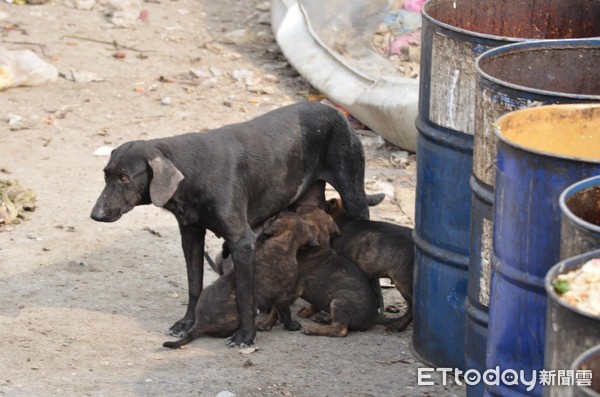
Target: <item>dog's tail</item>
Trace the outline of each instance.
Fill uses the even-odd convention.
[[[181,338],[175,341],[168,341],[163,343],[163,347],[165,347],[173,349],[180,348],[180,347],[189,343],[193,340],[197,338],[196,337],[192,332],[189,332]]]
[[[379,193],[375,194],[368,194],[367,196],[367,200],[368,206],[375,206],[379,204],[383,201],[385,197],[385,193]]]
[[[403,331],[410,323],[412,320],[412,311],[409,311],[404,314],[398,317],[389,317],[381,313],[378,314],[375,320],[375,324],[381,325],[385,326],[387,330],[397,332]]]

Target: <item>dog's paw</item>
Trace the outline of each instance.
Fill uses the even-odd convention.
[[[238,329],[238,331],[228,338],[227,338],[225,342],[227,346],[232,347],[240,347],[242,348],[247,347],[253,344],[255,335],[244,332]]]
[[[183,337],[193,324],[193,320],[190,320],[185,318],[178,321],[172,326],[167,330],[167,334],[175,337],[179,338]]]

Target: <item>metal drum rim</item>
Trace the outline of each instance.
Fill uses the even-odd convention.
[[[594,315],[588,312],[583,311],[573,306],[569,305],[560,298],[552,286],[552,280],[559,274],[565,271],[582,266],[587,260],[600,258],[600,249],[599,249],[565,259],[552,266],[545,276],[544,284],[546,291],[548,297],[565,309],[576,313],[587,318],[597,321],[600,321],[600,315]],[[573,262],[576,264],[571,264],[567,266],[566,262]]]
[[[595,186],[600,186],[600,175],[582,180],[571,185],[564,189],[559,198],[559,205],[562,213],[566,216],[578,226],[592,231],[596,233],[600,233],[600,226],[588,222],[574,214],[568,207],[566,203],[567,198],[587,188]]]
[[[486,80],[498,85],[529,94],[533,94],[586,101],[600,101],[600,95],[578,94],[569,93],[532,88],[508,82],[495,77],[485,72],[481,68],[480,63],[484,60],[499,54],[506,54],[520,49],[529,48],[545,48],[555,50],[570,48],[583,47],[583,44],[590,44],[585,47],[597,48],[600,53],[600,38],[595,37],[593,38],[563,39],[535,40],[509,44],[487,50],[477,57],[475,63],[475,68],[479,79]]]
[[[499,122],[505,117],[509,117],[515,113],[535,111],[544,108],[544,109],[553,108],[582,108],[582,109],[591,107],[600,109],[600,104],[591,103],[589,104],[555,104],[529,108],[525,108],[510,112],[503,115],[497,119],[494,125],[494,132],[499,141],[509,146],[526,152],[569,161],[574,161],[595,164],[600,164],[600,158],[596,159],[585,157],[579,157],[555,153],[539,150],[516,143],[504,137],[504,136],[498,127]]]
[[[445,0],[428,0],[422,5],[421,12],[422,16],[428,20],[433,24],[443,28],[447,30],[455,32],[469,37],[486,39],[501,42],[518,42],[528,40],[528,38],[521,38],[506,36],[500,36],[472,31],[454,26],[434,18],[426,12],[427,6],[432,3],[444,1]]]
[[[577,370],[581,363],[586,359],[596,354],[600,354],[600,345],[596,345],[589,348],[585,350],[574,359],[572,364],[571,369],[576,370]]]

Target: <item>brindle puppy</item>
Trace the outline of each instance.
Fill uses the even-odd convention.
[[[311,308],[298,312],[302,316],[308,316],[317,311],[324,311],[329,313],[331,318],[331,324],[309,324],[303,325],[303,333],[311,335],[318,335],[340,337],[346,336],[349,330],[365,330],[370,328],[375,324],[377,315],[377,297],[366,275],[353,263],[336,253],[331,247],[329,242],[332,235],[339,235],[339,230],[332,218],[319,208],[312,206],[299,206],[297,212],[305,222],[309,223],[314,234],[318,236],[319,247],[300,252],[298,258],[298,267],[299,271],[298,290],[301,297],[311,304]]]
[[[300,330],[300,324],[292,319],[289,307],[298,296],[295,288],[298,277],[298,270],[296,256],[301,247],[317,246],[317,239],[308,226],[296,213],[284,211],[266,222],[257,242],[256,253],[256,301],[260,310],[270,310],[277,313],[286,330]],[[180,340],[165,342],[163,346],[171,348],[177,348],[202,335],[225,337],[238,329],[240,320],[236,302],[235,272],[230,271],[203,290],[195,309],[196,313],[195,322],[189,331]],[[257,326],[259,330],[269,330],[273,326],[272,317]]]
[[[414,245],[411,228],[386,222],[374,221],[352,221],[348,220],[340,199],[330,199],[325,204],[326,212],[332,216],[341,231],[341,235],[333,239],[332,246],[337,253],[351,260],[365,273],[372,283],[378,283],[379,278],[389,277],[406,302],[408,309],[402,316],[388,324],[388,328],[395,331],[403,331],[412,319],[412,296],[414,260]],[[382,298],[380,298],[380,306],[382,306]]]

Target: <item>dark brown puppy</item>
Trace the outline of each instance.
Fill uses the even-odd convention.
[[[309,247],[318,245],[317,238],[311,231],[306,223],[294,212],[285,211],[266,221],[257,241],[256,254],[256,301],[259,308],[264,311],[270,309],[276,313],[287,330],[300,330],[300,324],[292,319],[289,307],[298,296],[295,288],[298,278],[298,269],[296,258],[299,249],[305,246]],[[240,319],[236,302],[236,279],[235,272],[229,271],[203,290],[196,306],[195,321],[192,327],[181,339],[163,343],[164,347],[177,348],[202,335],[221,337],[227,337],[239,327]],[[259,330],[271,330],[273,315],[265,321],[257,326]]]
[[[365,330],[371,328],[375,323],[377,315],[377,297],[366,275],[354,264],[347,259],[335,253],[329,243],[332,235],[339,235],[339,230],[332,218],[319,208],[312,206],[299,206],[297,212],[305,222],[309,223],[311,229],[318,237],[319,247],[299,252],[298,258],[298,267],[299,271],[298,292],[302,298],[311,304],[311,308],[298,313],[305,316],[317,311],[329,312],[331,319],[331,324],[313,324],[303,325],[304,334],[340,337],[346,336],[349,330]]]
[[[396,320],[388,324],[388,328],[398,332],[405,329],[412,319],[414,252],[414,245],[411,228],[386,222],[374,221],[348,221],[341,199],[331,199],[326,202],[326,212],[332,216],[341,231],[341,235],[332,240],[332,246],[336,252],[354,262],[367,276],[374,283],[378,286],[379,278],[389,278],[405,300],[407,304],[407,311]],[[380,298],[380,308],[384,302]],[[381,292],[379,288],[379,297]]]

